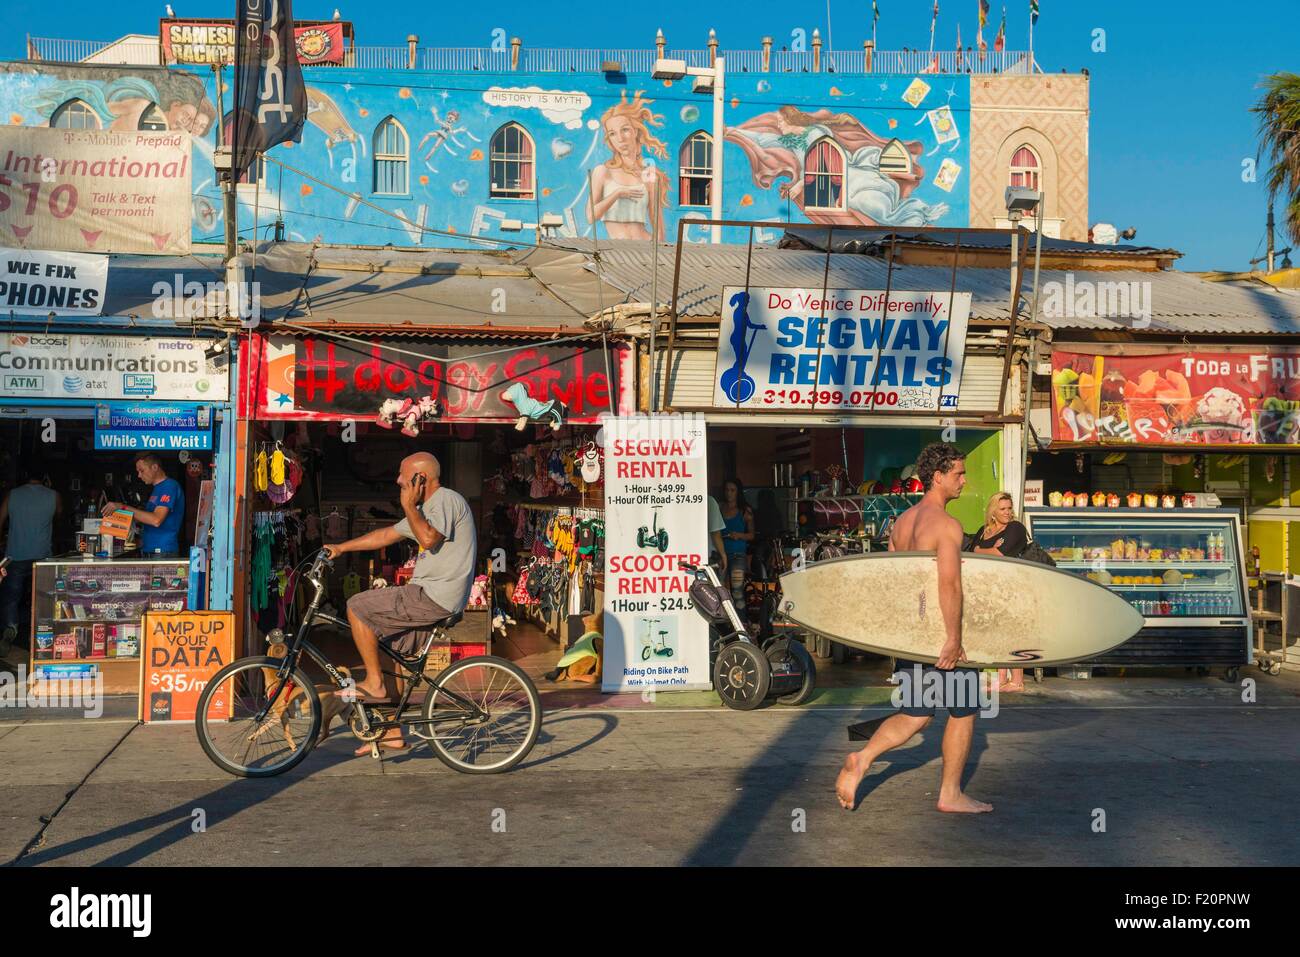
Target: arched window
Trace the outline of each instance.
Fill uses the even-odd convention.
[[[879,163],[879,167],[882,173],[888,174],[895,173],[909,175],[913,174],[913,164],[911,154],[898,139],[892,139],[882,150]]]
[[[696,132],[686,140],[679,153],[680,181],[680,203],[685,206],[709,207],[711,203],[712,155],[712,139],[706,132]]]
[[[522,126],[512,122],[501,127],[493,134],[490,145],[490,196],[494,198],[532,199],[534,195],[535,163],[535,152],[533,140]]]
[[[824,137],[811,147],[805,157],[804,187],[803,192],[805,209],[844,209],[844,176],[845,162],[843,153],[835,142]]]
[[[405,130],[395,118],[389,116],[378,125],[372,139],[373,149],[374,177],[373,192],[379,195],[406,195],[409,191],[409,169],[408,138]]]
[[[99,118],[87,103],[79,99],[72,99],[59,106],[52,115],[50,121],[50,128],[71,129],[101,129],[101,123]]]
[[[1009,185],[1023,187],[1038,190],[1040,179],[1040,162],[1036,153],[1028,145],[1023,145],[1015,151],[1010,164],[1010,178]]]
[[[166,131],[168,127],[166,118],[159,108],[157,104],[152,103],[142,112],[138,125],[138,130],[157,131]]]

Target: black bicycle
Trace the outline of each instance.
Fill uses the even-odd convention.
[[[405,727],[428,742],[441,762],[461,773],[498,773],[512,768],[528,755],[537,738],[543,716],[539,696],[529,677],[514,664],[494,656],[476,656],[456,661],[431,679],[424,672],[431,646],[462,618],[460,613],[438,622],[412,623],[411,631],[430,631],[418,656],[405,656],[380,643],[380,650],[393,659],[404,677],[406,686],[396,706],[344,699],[343,712],[355,737],[370,744],[377,757],[379,739],[392,728]],[[285,643],[283,655],[243,657],[217,672],[199,697],[196,725],[199,742],[211,760],[226,771],[243,777],[268,777],[288,771],[302,761],[320,739],[324,697],[354,687],[351,677],[329,662],[307,638],[318,621],[348,630],[348,624],[319,610],[325,591],[321,575],[332,563],[323,549],[303,577],[315,591],[292,640],[277,631],[267,636],[270,644]],[[304,654],[319,665],[332,683],[318,688],[298,665]],[[420,717],[404,716],[415,690],[427,686]]]

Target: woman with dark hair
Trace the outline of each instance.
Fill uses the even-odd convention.
[[[755,536],[753,512],[745,499],[743,486],[739,479],[733,477],[725,480],[721,486],[719,500],[724,526],[722,537],[726,551],[727,565],[731,589],[738,606],[743,608],[745,578],[748,570],[750,544]]]

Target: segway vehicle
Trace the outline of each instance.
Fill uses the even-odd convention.
[[[784,637],[767,639],[756,645],[736,610],[730,590],[722,585],[714,569],[707,565],[700,567],[682,562],[680,569],[694,575],[689,592],[695,608],[711,625],[717,636],[712,649],[716,655],[713,671],[714,686],[726,706],[738,710],[754,710],[770,697],[785,705],[800,705],[809,700],[815,690],[816,672],[812,657],[798,640]]]
[[[651,530],[642,525],[638,530],[637,543],[639,548],[657,549],[661,553],[666,551],[668,546],[668,533],[666,529],[659,528],[658,523],[659,507],[655,506],[653,514]]]

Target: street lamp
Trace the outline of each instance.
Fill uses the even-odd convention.
[[[1011,225],[1011,289],[1015,294],[1018,263],[1018,245],[1020,222],[1025,213],[1033,211],[1035,216],[1036,244],[1033,283],[1033,294],[1029,321],[1034,322],[1037,316],[1039,269],[1041,254],[1043,207],[1043,194],[1027,187],[1010,186],[1004,192],[1004,202]],[[1030,353],[1026,381],[1026,395],[1021,426],[1021,446],[1018,509],[1023,511],[1027,468],[1029,421],[1033,393],[1032,382],[1036,360],[1036,337],[1031,331],[1030,340]],[[1007,346],[1009,357],[1014,346],[1013,335],[1017,318],[1014,314],[1010,317]]]

